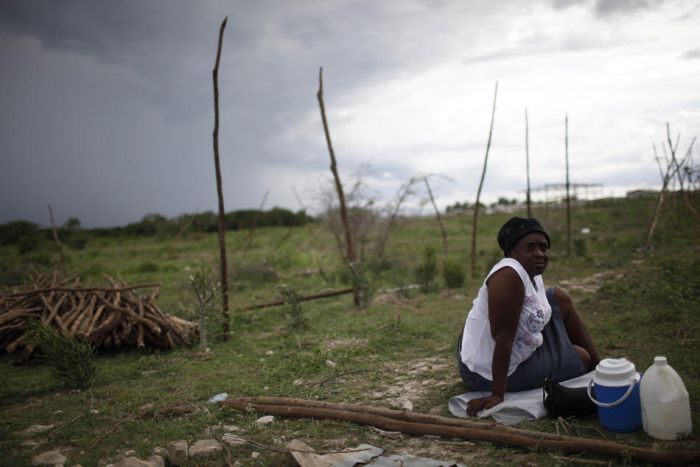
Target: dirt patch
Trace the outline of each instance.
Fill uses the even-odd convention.
[[[358,338],[353,337],[349,338],[327,339],[324,344],[325,351],[330,351],[339,349],[350,348],[362,348],[367,347],[369,341],[365,338]]]
[[[415,402],[426,396],[429,391],[437,387],[443,387],[451,385],[445,376],[453,365],[453,361],[443,358],[433,357],[420,359],[403,363],[389,363],[384,365],[385,374],[389,376],[391,383],[369,394],[370,398],[377,401],[384,401],[393,407],[412,410]]]
[[[602,271],[586,277],[560,281],[561,287],[574,291],[580,292],[591,293],[597,292],[599,288],[607,282],[613,280],[620,280],[624,275],[624,270],[609,270],[607,271]],[[641,264],[642,260],[634,260],[629,265],[633,267]]]

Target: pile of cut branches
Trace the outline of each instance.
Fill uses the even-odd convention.
[[[129,286],[105,276],[112,287],[81,287],[79,278],[64,280],[55,273],[51,277],[37,276],[22,290],[0,295],[0,348],[8,353],[21,352],[24,359],[29,358],[35,350],[30,331],[30,323],[34,320],[52,326],[64,334],[82,337],[92,343],[96,350],[118,350],[130,348],[168,350],[178,345],[191,346],[199,330],[196,324],[165,313],[153,302],[157,295],[159,284],[144,284]],[[145,288],[156,288],[150,295],[140,296],[133,291]]]

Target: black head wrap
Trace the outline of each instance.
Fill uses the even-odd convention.
[[[499,246],[505,254],[516,244],[519,239],[528,234],[534,232],[542,233],[546,237],[548,244],[551,244],[550,239],[544,228],[536,218],[530,218],[512,217],[502,226],[498,234],[497,238]]]

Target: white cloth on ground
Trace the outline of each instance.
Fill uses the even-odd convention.
[[[524,420],[533,420],[546,417],[548,413],[543,402],[543,391],[541,387],[536,389],[516,392],[506,392],[503,402],[487,410],[483,410],[478,414],[478,418],[492,417],[497,422],[508,425],[512,425]],[[468,392],[451,398],[448,403],[449,412],[458,417],[467,418],[466,409],[468,401],[475,398],[489,396],[492,392]],[[578,377],[561,382],[562,386],[573,388],[586,387],[596,372],[592,371]]]

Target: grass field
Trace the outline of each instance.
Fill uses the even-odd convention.
[[[209,329],[211,355],[190,348],[161,354],[132,352],[97,356],[97,380],[92,391],[77,392],[60,386],[51,376],[50,369],[39,361],[13,366],[13,357],[2,354],[0,367],[0,465],[26,465],[36,453],[57,448],[69,458],[67,465],[92,465],[116,459],[129,449],[145,460],[156,446],[166,447],[171,441],[204,439],[223,433],[223,425],[237,425],[240,436],[258,444],[230,448],[231,456],[243,465],[294,465],[290,455],[279,448],[296,437],[318,450],[343,449],[367,442],[387,450],[471,464],[496,465],[569,465],[574,456],[532,452],[484,443],[470,444],[424,437],[388,436],[355,424],[317,420],[277,420],[269,425],[256,425],[257,413],[223,410],[207,402],[213,395],[225,392],[232,396],[283,396],[399,408],[410,400],[415,411],[446,415],[448,399],[465,391],[456,369],[454,343],[485,272],[500,256],[494,235],[510,214],[481,214],[479,225],[477,275],[458,289],[447,289],[438,274],[436,287],[428,292],[410,288],[426,247],[436,248],[438,266],[445,260],[438,225],[433,218],[400,218],[389,240],[385,264],[374,264],[371,242],[365,246],[368,282],[375,294],[369,307],[356,310],[350,295],[302,303],[307,329],[295,329],[284,306],[244,312],[243,307],[276,299],[281,282],[302,295],[348,286],[349,276],[340,263],[337,244],[325,225],[313,224],[292,229],[277,228],[257,229],[250,249],[244,252],[248,231],[227,233],[231,298],[231,340],[220,342],[214,318]],[[618,435],[603,431],[595,417],[568,420],[566,425],[553,419],[524,423],[523,428],[552,432],[568,430],[569,434],[667,450],[698,449],[700,415],[700,227],[680,202],[670,201],[659,225],[652,250],[641,250],[653,209],[651,200],[609,199],[578,206],[572,214],[573,250],[567,257],[564,210],[537,206],[534,213],[550,231],[553,246],[545,283],[569,290],[586,322],[602,357],[627,357],[643,372],[657,355],[665,355],[683,379],[690,394],[694,431],[689,438],[673,442],[654,441],[642,432]],[[162,284],[158,305],[169,313],[195,320],[189,274],[202,263],[217,271],[218,247],[216,235],[187,234],[178,239],[149,237],[89,240],[84,249],[66,251],[66,271],[85,282],[103,283],[102,273],[133,284],[156,281]],[[22,255],[11,245],[0,248],[3,277],[25,278],[30,265],[49,272],[56,267],[58,255],[53,249]],[[471,234],[471,212],[446,218],[450,258],[468,266]],[[53,429],[29,442],[20,432],[33,424],[54,425]],[[191,465],[226,465],[222,457]],[[601,461],[583,453],[574,460],[593,463]],[[154,404],[150,416],[141,416],[144,404]]]

